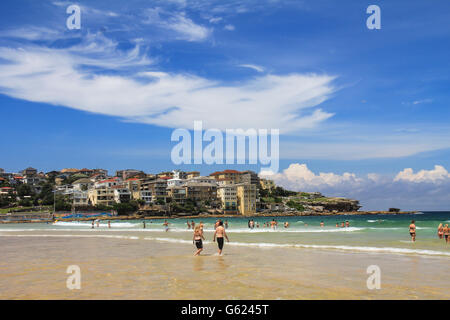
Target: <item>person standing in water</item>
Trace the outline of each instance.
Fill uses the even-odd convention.
[[[446,243],[449,243],[450,241],[450,229],[448,225],[447,223],[443,229],[443,234],[445,238]]]
[[[322,220],[320,223],[320,227],[324,227],[324,222]]]
[[[228,222],[226,219],[224,223],[225,229],[229,228],[228,227]]]
[[[437,232],[439,239],[443,239],[443,232],[444,234],[443,229],[443,225],[441,222],[438,227],[438,234]]]
[[[94,219],[92,222],[92,229],[94,229]]]
[[[228,243],[229,241],[229,239],[223,226],[223,222],[219,220],[219,222],[218,226],[215,231],[213,239],[214,243],[215,242],[217,237],[218,249],[219,247],[218,254],[221,255],[222,253],[224,242],[224,236],[226,239]]]
[[[98,220],[97,220],[97,227],[98,229],[100,225],[100,221]]]
[[[193,240],[193,244],[195,244],[197,249],[196,253],[193,255],[196,256],[200,254],[200,253],[203,249],[203,244],[202,240],[206,240],[205,239],[203,235],[203,231],[201,229],[200,225],[199,225],[195,227],[194,231]]]
[[[108,228],[111,228],[111,224],[109,220],[108,221]]]
[[[412,242],[415,242],[416,234],[416,229],[415,222],[416,221],[412,220],[410,226],[409,225],[409,230]]]
[[[144,220],[143,222],[143,229],[147,228],[146,227],[146,224]]]
[[[169,224],[166,219],[165,222],[163,224],[164,228],[165,226],[165,231],[168,232],[169,228]]]
[[[191,228],[194,229],[195,227],[195,223],[192,219],[191,221]]]
[[[187,226],[189,230],[191,227],[191,225],[187,219]]]
[[[346,227],[349,227],[349,221],[346,221],[345,224]]]

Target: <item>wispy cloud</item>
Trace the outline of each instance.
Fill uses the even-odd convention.
[[[264,72],[265,69],[262,67],[257,65],[251,64],[241,64],[237,66],[247,68],[249,68],[261,73]]]
[[[211,29],[196,23],[192,20],[183,12],[169,12],[159,7],[147,9],[145,12],[146,18],[142,23],[150,24],[173,33],[176,39],[180,40],[195,41],[203,41],[209,38],[213,30]]]
[[[293,131],[308,127],[313,127],[333,115],[315,107],[327,99],[334,91],[332,76],[311,74],[265,75],[233,85],[229,85],[216,81],[190,74],[178,73],[166,73],[153,67],[152,73],[137,72],[129,75],[112,75],[98,74],[81,66],[86,66],[118,69],[124,66],[150,65],[152,61],[139,53],[139,46],[128,52],[116,53],[115,43],[102,36],[93,36],[90,40],[76,46],[64,49],[53,49],[30,46],[18,49],[0,48],[0,57],[8,62],[0,64],[0,92],[16,98],[59,105],[81,110],[125,118],[134,121],[168,127],[178,127],[191,128],[195,120],[203,120],[205,128],[279,128],[284,132]]]
[[[235,30],[235,26],[233,25],[227,24],[229,25],[225,25],[224,28],[224,29],[229,31],[233,31]]]

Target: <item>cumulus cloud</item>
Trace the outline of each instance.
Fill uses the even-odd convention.
[[[121,117],[134,121],[174,128],[192,128],[194,120],[203,120],[205,128],[278,128],[286,132],[314,126],[333,115],[315,107],[328,98],[335,90],[332,84],[334,77],[326,75],[305,74],[271,75],[260,76],[234,85],[230,85],[191,74],[162,72],[153,67],[151,72],[140,71],[130,75],[133,66],[151,66],[153,61],[141,53],[138,45],[130,51],[123,52],[117,50],[117,43],[110,41],[102,35],[92,35],[79,44],[71,48],[57,49],[32,46],[20,48],[0,48],[0,58],[4,60],[0,65],[0,93],[26,100],[47,103],[102,114]],[[105,74],[92,71],[94,67],[120,69],[125,66],[128,74]]]
[[[306,164],[292,163],[288,168],[279,173],[262,172],[261,177],[272,179],[279,185],[291,190],[308,192],[319,191],[326,195],[346,197],[360,200],[364,210],[385,210],[391,207],[398,207],[408,210],[448,210],[447,206],[450,201],[450,175],[444,167],[437,165],[432,170],[421,170],[415,173],[409,168],[400,172],[393,178],[388,176],[372,173],[362,176],[351,173],[338,174],[321,172],[317,174],[310,170]]]
[[[441,183],[450,180],[450,175],[448,171],[444,167],[436,164],[433,170],[421,170],[416,173],[415,174],[412,168],[407,168],[397,174],[394,181],[407,181],[417,183],[425,182],[436,183]]]
[[[224,29],[230,31],[234,31],[235,30],[235,26],[233,25],[229,25],[231,24],[224,26]]]

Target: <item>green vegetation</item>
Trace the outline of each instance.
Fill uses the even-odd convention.
[[[291,208],[293,208],[297,210],[298,211],[304,211],[305,209],[303,205],[292,200],[290,200],[285,204]]]

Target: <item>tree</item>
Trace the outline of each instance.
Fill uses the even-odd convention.
[[[30,196],[34,195],[34,194],[30,186],[26,184],[21,184],[16,188],[17,194],[21,198],[25,196]]]

